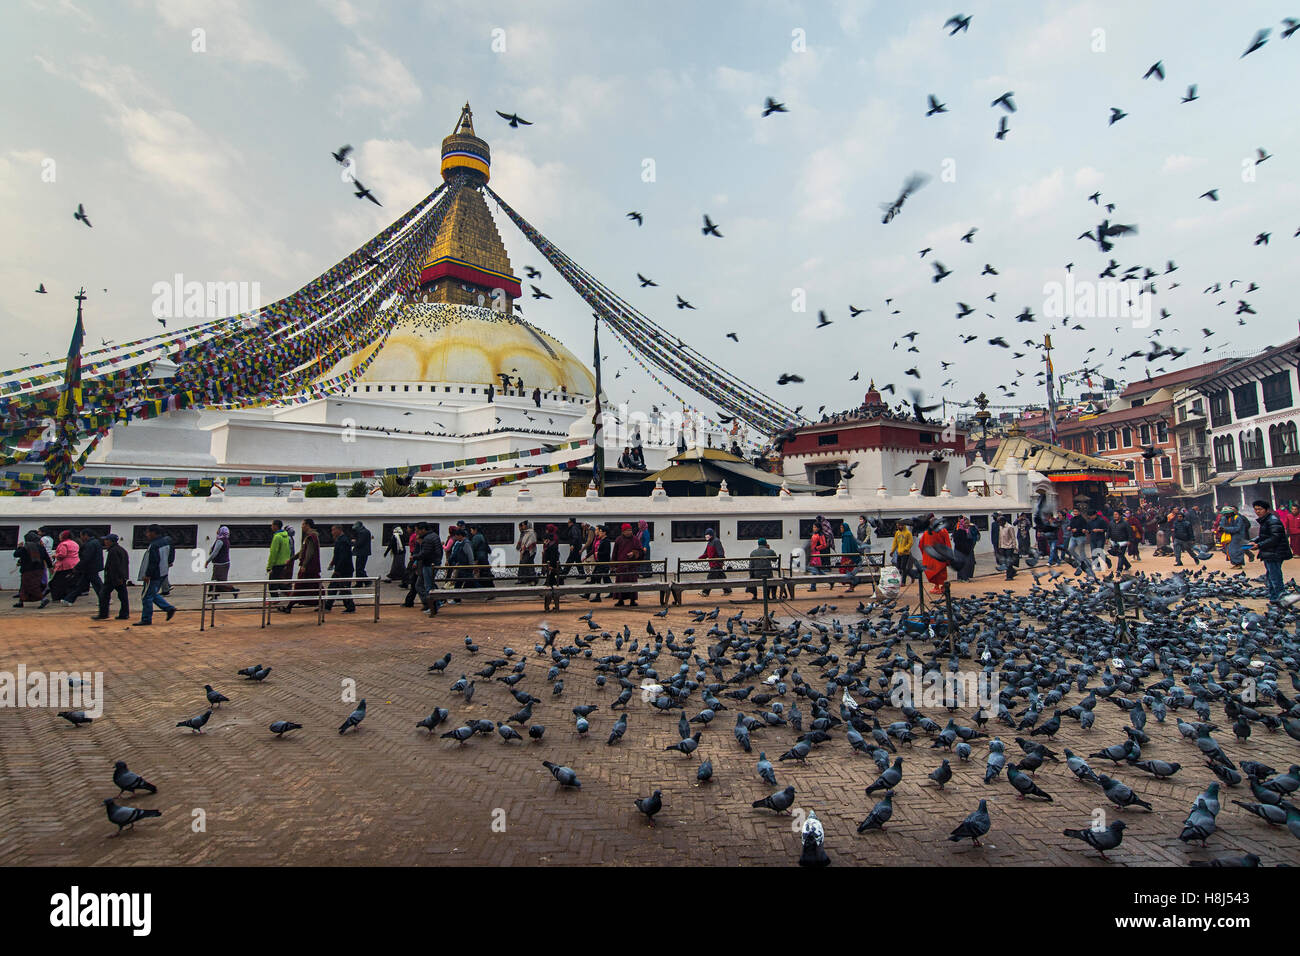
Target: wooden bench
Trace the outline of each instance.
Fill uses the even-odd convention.
[[[766,579],[752,576],[752,559],[748,557],[715,559],[678,559],[675,579],[671,585],[671,594],[674,605],[681,605],[681,596],[684,591],[742,590],[767,586],[775,589],[779,588],[780,575],[779,558],[773,557],[768,559],[772,566],[772,575]],[[706,575],[714,571],[722,571],[723,578],[710,578]],[[713,564],[722,564],[720,568],[712,568]]]

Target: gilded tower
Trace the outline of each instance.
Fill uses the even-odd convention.
[[[466,103],[452,133],[443,139],[441,173],[446,182],[459,177],[464,185],[455,197],[444,224],[421,269],[419,286],[412,292],[411,301],[492,307],[495,289],[503,298],[500,308],[509,316],[515,298],[521,294],[519,280],[513,275],[508,257],[481,190],[490,178],[490,150],[488,144],[474,133],[470,105]]]

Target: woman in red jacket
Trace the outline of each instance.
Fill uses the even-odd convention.
[[[935,518],[928,529],[922,534],[919,543],[926,576],[932,585],[931,595],[942,595],[947,575],[947,563],[931,553],[931,549],[940,546],[948,552],[952,549],[951,539],[941,519]]]

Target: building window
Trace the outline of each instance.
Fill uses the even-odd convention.
[[[1131,407],[1139,407],[1145,404],[1146,399],[1133,399],[1131,403]]]
[[[1172,465],[1170,457],[1166,456],[1162,456],[1160,460],[1161,470],[1161,477],[1164,479],[1170,479],[1172,476]]]
[[[1252,417],[1259,413],[1258,394],[1255,382],[1251,382],[1232,389],[1234,410],[1236,418],[1240,420]]]
[[[197,541],[197,525],[162,525],[162,532],[171,539],[173,550],[187,550],[196,547]],[[148,548],[150,543],[145,533],[150,526],[142,524],[133,526],[132,531],[132,542],[131,546],[133,550],[143,550]]]
[[[1154,471],[1152,459],[1143,459],[1143,478],[1147,480],[1152,480],[1154,477]]]
[[[1232,421],[1227,390],[1209,395],[1209,402],[1211,426],[1215,428],[1223,427]]]
[[[1292,407],[1292,397],[1289,371],[1284,371],[1263,378],[1261,383],[1264,399],[1264,406],[1266,411],[1274,411]]]
[[[1245,429],[1240,435],[1240,442],[1241,460],[1243,469],[1260,468],[1265,466],[1265,459],[1262,441],[1262,433],[1260,429]]]
[[[1139,429],[1140,441],[1143,446],[1151,445],[1150,430],[1150,426],[1146,424],[1142,424]]]
[[[1132,447],[1132,431],[1127,425],[1121,429],[1122,447]]]
[[[1193,469],[1190,467],[1185,467],[1181,469],[1181,484],[1185,487],[1191,487],[1193,484]]]
[[[838,445],[839,441],[839,435],[836,433],[831,433],[827,434],[818,434],[818,446],[829,446]]]
[[[671,521],[671,541],[676,542],[703,542],[705,538],[705,531],[710,530],[717,532],[716,522],[707,521]]]
[[[763,537],[769,541],[779,541],[783,536],[783,522],[778,519],[773,520],[738,520],[737,525],[737,540],[756,540]]]
[[[1213,445],[1216,471],[1222,472],[1235,470],[1235,458],[1234,443],[1231,436],[1221,436],[1213,440]]]
[[[1168,440],[1168,432],[1167,425],[1163,420],[1156,423],[1156,439],[1158,443],[1166,443]]]
[[[1279,466],[1300,465],[1300,446],[1297,442],[1297,426],[1295,422],[1287,422],[1269,426],[1269,440],[1273,466]]]
[[[1117,436],[1115,430],[1111,429],[1107,434],[1107,446],[1108,450],[1115,450],[1117,446]]]

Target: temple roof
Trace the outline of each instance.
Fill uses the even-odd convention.
[[[990,468],[1003,469],[1010,458],[1019,459],[1026,470],[1036,471],[1049,477],[1053,474],[1094,474],[1127,479],[1129,471],[1122,465],[1109,460],[1076,452],[1060,446],[1020,434],[1006,436],[999,444],[990,463]]]

